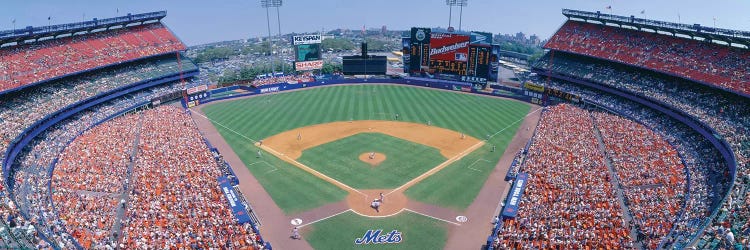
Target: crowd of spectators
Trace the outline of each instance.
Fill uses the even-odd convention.
[[[627,91],[660,103],[665,104],[682,111],[712,128],[728,142],[734,152],[737,163],[737,176],[734,187],[729,197],[722,207],[713,224],[714,228],[707,233],[703,240],[723,242],[725,237],[716,234],[716,227],[723,227],[727,228],[724,232],[733,231],[738,241],[750,241],[750,213],[748,208],[750,189],[750,128],[750,100],[731,93],[690,82],[681,79],[648,72],[593,59],[582,58],[578,56],[556,53],[552,61],[548,56],[537,62],[536,67],[591,82],[605,85]]]
[[[570,105],[560,105],[547,108],[543,114],[522,170],[529,175],[526,188],[518,209],[518,216],[513,220],[507,220],[500,231],[496,242],[498,249],[518,249],[523,246],[538,249],[612,249],[633,247],[633,240],[630,235],[630,230],[626,227],[623,211],[610,178],[610,172],[605,164],[605,157],[599,149],[592,118],[587,111]]]
[[[726,164],[717,149],[705,138],[683,123],[661,113],[633,101],[567,82],[552,79],[546,81],[547,87],[550,87],[579,95],[590,103],[606,109],[615,111],[631,119],[636,120],[663,137],[677,150],[688,170],[689,184],[684,209],[675,222],[671,233],[661,241],[665,244],[680,248],[685,246],[700,233],[700,229],[709,223],[709,216],[713,210],[719,207],[721,199],[720,194],[725,193],[731,183],[726,171]]]
[[[99,67],[128,61],[140,58],[184,50],[186,46],[178,39],[161,23],[154,23],[144,25],[127,27],[56,39],[46,40],[29,44],[7,47],[0,49],[0,92],[45,80]]]
[[[131,155],[138,127],[139,115],[127,115],[113,119],[91,129],[78,137],[66,147],[54,169],[52,177],[52,186],[54,190],[52,196],[55,207],[61,221],[77,241],[85,248],[102,247],[108,242],[116,216],[115,212],[123,190],[128,167],[131,162]]]
[[[637,122],[611,114],[600,112],[592,112],[596,125],[600,132],[606,150],[606,154],[611,161],[619,182],[626,198],[625,202],[636,226],[642,237],[644,247],[648,249],[655,249],[659,247],[661,239],[667,235],[671,229],[674,221],[682,209],[686,187],[686,170],[676,150],[660,136]]]
[[[194,123],[188,114],[179,108],[170,106],[164,106],[144,112],[143,122],[133,176],[131,200],[128,204],[124,225],[122,243],[125,248],[142,248],[147,247],[179,249],[183,248],[204,249],[233,248],[237,249],[253,247],[256,243],[256,238],[252,230],[237,223],[232,214],[218,185],[217,179],[221,174],[217,164]]]
[[[72,140],[97,123],[123,110],[148,100],[154,97],[173,92],[183,88],[183,84],[179,82],[174,82],[169,84],[140,91],[96,106],[73,116],[57,124],[36,137],[18,157],[12,166],[13,175],[11,180],[16,188],[12,198],[21,212],[25,213],[40,233],[58,247],[65,248],[73,247],[76,243],[50,201],[52,200],[50,187],[51,177],[51,171],[57,158]],[[44,246],[45,242],[39,239],[40,245]],[[78,234],[85,233],[82,229]],[[77,222],[72,221],[68,223],[74,224]]]
[[[309,73],[306,73],[301,75],[285,75],[281,76],[265,77],[253,80],[251,84],[254,87],[259,87],[264,85],[282,83],[288,83],[292,84],[301,83],[311,82],[315,81],[314,77]]]
[[[72,79],[56,81],[29,89],[19,94],[7,94],[0,99],[0,153],[0,161],[4,159],[4,154],[10,142],[14,139],[25,129],[38,120],[64,107],[108,91],[131,84],[146,80],[174,74],[179,72],[179,66],[174,56],[166,56],[157,60],[151,60],[120,67],[105,71],[86,75]],[[186,60],[182,60],[182,67],[183,71],[196,69],[196,65]]]
[[[750,82],[750,51],[718,44],[673,36],[591,23],[569,20],[554,34],[546,44],[545,48],[564,51],[596,57],[651,69],[703,82],[745,94],[750,94],[750,86],[746,83]]]

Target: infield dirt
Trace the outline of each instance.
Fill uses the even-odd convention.
[[[361,121],[334,122],[303,127],[283,132],[264,139],[262,145],[255,143],[267,151],[292,164],[347,191],[347,203],[353,211],[363,216],[378,217],[394,215],[406,208],[408,201],[403,191],[482,146],[484,142],[470,136],[451,130],[424,124],[393,121],[371,120],[359,120]],[[358,190],[331,178],[297,161],[305,150],[344,138],[355,135],[361,133],[380,133],[428,146],[438,149],[447,160],[401,186],[395,189]],[[386,200],[378,210],[370,207],[371,202],[379,196],[380,192],[384,194]],[[368,153],[364,153],[365,161],[369,161]]]

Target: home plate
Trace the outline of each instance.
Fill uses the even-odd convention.
[[[463,223],[468,221],[468,218],[465,216],[457,216],[456,219],[456,221]]]
[[[302,224],[302,220],[299,218],[294,218],[296,219],[292,219],[291,222],[292,225],[297,226]]]

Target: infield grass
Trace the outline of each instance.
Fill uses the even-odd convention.
[[[443,249],[448,233],[447,223],[404,210],[399,215],[383,218],[369,218],[360,216],[352,212],[347,212],[302,228],[302,236],[315,249]],[[382,229],[386,233],[396,230],[402,233],[402,242],[395,244],[364,244],[360,245],[354,244],[355,239],[363,237],[366,231]]]
[[[395,85],[368,85],[320,87],[302,91],[284,92],[232,101],[209,104],[202,108],[219,132],[247,165],[257,162],[256,155],[258,148],[252,145],[252,141],[271,136],[284,131],[306,126],[337,121],[362,120],[392,120],[397,112],[401,116],[398,121],[424,123],[431,120],[432,125],[457,131],[481,139],[494,134],[487,144],[435,174],[406,190],[406,195],[414,200],[462,210],[471,204],[521,123],[512,124],[522,119],[529,112],[530,106],[522,102],[454,92]],[[273,164],[279,170],[268,173],[269,167],[264,164],[255,164],[248,167],[281,209],[288,215],[332,202],[343,200],[346,194],[343,190],[270,155],[264,155],[262,160]],[[496,145],[496,152],[491,152],[491,145]]]
[[[361,133],[311,148],[304,151],[298,161],[326,175],[357,189],[380,189],[395,188],[403,184],[447,160],[440,153],[438,149],[379,133]],[[374,167],[358,159],[360,154],[372,152],[373,151],[386,154],[386,160]]]

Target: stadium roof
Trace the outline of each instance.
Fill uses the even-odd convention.
[[[644,28],[659,31],[667,32],[673,34],[680,34],[692,37],[690,38],[698,37],[714,41],[723,41],[730,45],[735,44],[741,44],[750,49],[750,31],[733,30],[713,27],[703,26],[699,24],[695,24],[691,25],[639,18],[632,15],[628,17],[601,13],[600,11],[594,12],[583,11],[567,9],[563,9],[562,14],[571,19],[579,19],[587,22],[592,21],[598,22],[604,24],[615,24],[621,26],[626,26],[633,27],[640,30]]]
[[[115,26],[125,26],[134,23],[143,23],[151,21],[159,21],[167,15],[166,11],[158,11],[156,12],[143,13],[134,15],[129,13],[124,16],[102,19],[95,18],[90,21],[79,22],[38,27],[28,26],[24,28],[10,30],[0,31],[0,45],[16,42],[21,42],[27,40],[35,40],[46,37],[54,37],[65,34],[74,34],[83,31],[89,32],[96,29],[109,28]]]

